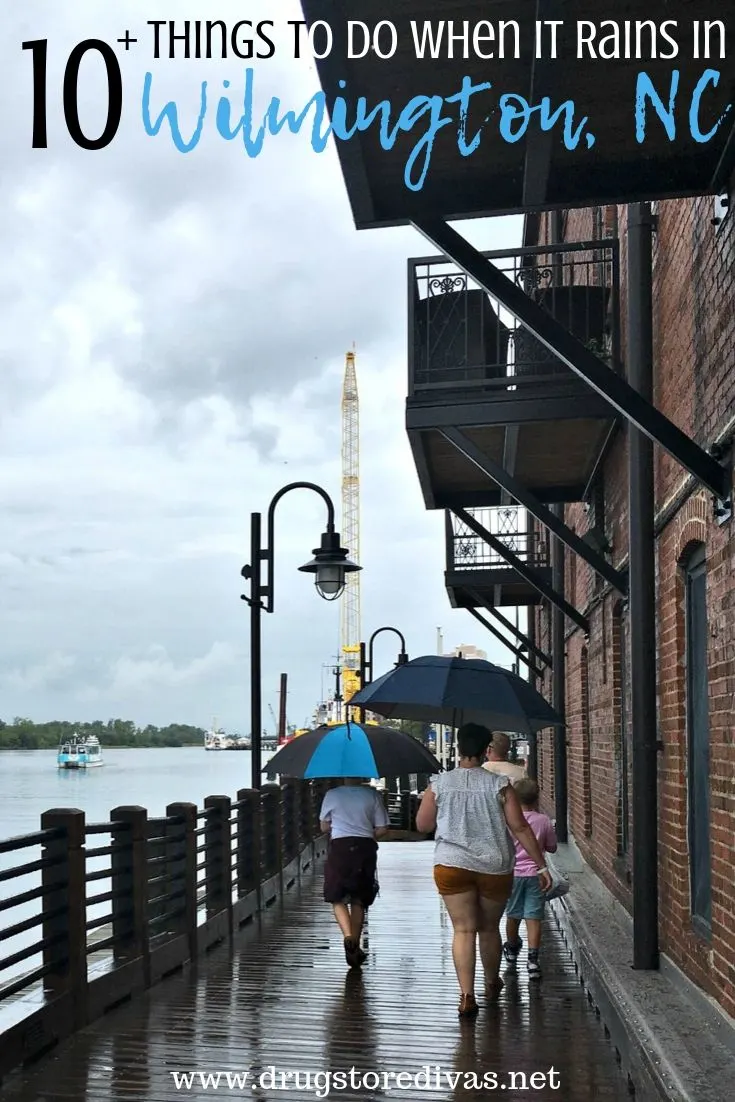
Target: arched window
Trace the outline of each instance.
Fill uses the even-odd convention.
[[[711,892],[710,742],[709,727],[708,638],[705,547],[700,543],[689,549],[683,564],[685,596],[685,643],[684,647],[687,749],[687,820],[691,911],[694,928],[706,936],[711,930],[712,907]]]

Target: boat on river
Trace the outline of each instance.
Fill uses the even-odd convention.
[[[57,754],[57,768],[72,770],[87,769],[103,765],[102,749],[98,738],[92,735],[83,737],[75,733],[70,737],[62,740],[59,746]]]
[[[214,725],[211,729],[205,733],[204,744],[204,748],[209,751],[224,750],[251,750],[251,740],[248,736],[228,735],[222,730]]]

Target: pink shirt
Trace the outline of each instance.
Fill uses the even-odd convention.
[[[539,812],[530,810],[523,810],[524,817],[530,825],[543,853],[555,853],[557,848],[557,839],[554,827],[549,817]],[[515,840],[516,862],[513,876],[520,877],[536,876],[538,871],[536,866],[518,840]]]

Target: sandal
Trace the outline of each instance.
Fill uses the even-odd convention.
[[[459,1001],[458,1013],[460,1017],[473,1017],[480,1011],[474,994],[462,994]]]
[[[486,995],[490,998],[496,998],[499,996],[505,985],[503,980],[501,977],[497,977],[492,980],[486,982],[485,987]]]
[[[359,943],[356,939],[350,938],[344,938],[344,949],[346,961],[350,968],[359,968],[366,958],[366,954],[361,949]]]

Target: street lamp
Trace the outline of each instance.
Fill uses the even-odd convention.
[[[313,559],[300,567],[300,571],[314,574],[315,587],[320,596],[329,601],[336,600],[344,590],[346,574],[362,569],[348,559],[348,550],[340,546],[340,536],[335,530],[335,512],[333,502],[325,490],[316,484],[305,482],[295,482],[287,485],[276,493],[270,503],[267,515],[267,538],[265,547],[261,546],[261,513],[251,513],[251,562],[242,568],[241,575],[250,581],[250,596],[241,595],[250,608],[251,662],[251,754],[252,788],[260,788],[261,781],[262,700],[261,693],[261,611],[272,613],[274,608],[274,519],[276,506],[285,494],[295,489],[309,489],[320,495],[327,506],[327,527],[321,537],[320,546],[312,551]],[[261,568],[265,562],[265,579]]]
[[[367,648],[364,643],[360,643],[360,685],[362,689],[373,680],[373,647],[376,637],[383,632],[392,632],[400,638],[401,648],[395,666],[407,665],[409,659],[406,650],[405,638],[399,630],[389,625],[378,629],[371,635]],[[360,705],[360,722],[364,722],[365,716],[365,707]]]

